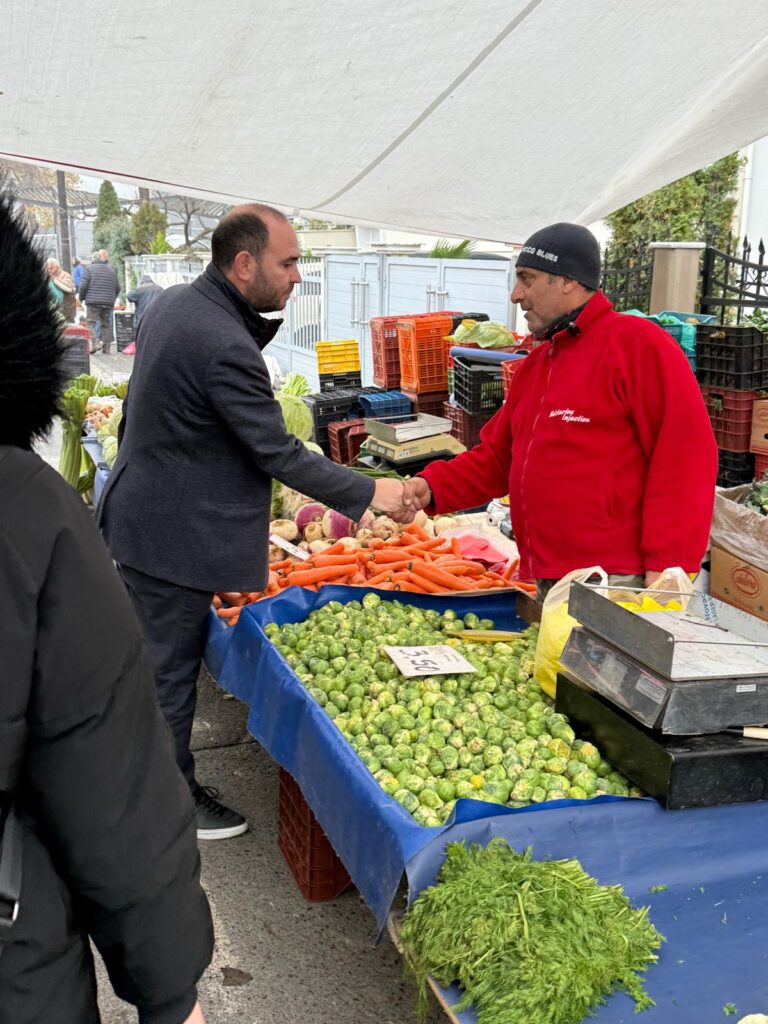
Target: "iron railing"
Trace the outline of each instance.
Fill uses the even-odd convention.
[[[604,252],[602,269],[601,288],[617,310],[623,311],[634,309],[647,313],[649,308],[653,267],[653,252],[645,240],[640,239],[630,245],[608,246]]]
[[[746,312],[768,307],[768,266],[765,262],[765,247],[761,238],[757,250],[757,263],[752,258],[752,246],[746,236],[742,242],[729,235],[725,243],[725,250],[709,243],[705,248],[702,266],[701,283],[700,312],[717,316],[720,323],[733,322],[733,311],[735,311],[735,322],[739,325]]]

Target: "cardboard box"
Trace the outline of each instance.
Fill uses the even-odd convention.
[[[740,559],[718,547],[713,547],[711,551],[711,593],[713,597],[747,612],[761,619],[768,621],[768,572]]]
[[[752,428],[750,444],[750,450],[760,452],[768,452],[768,399],[759,399],[754,401],[752,415]]]
[[[749,484],[728,488],[718,488],[716,492],[711,533],[711,545],[729,553],[740,560],[768,573],[768,516],[764,516],[756,511],[747,507],[743,503],[751,488]]]

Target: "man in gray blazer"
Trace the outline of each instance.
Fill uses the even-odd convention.
[[[153,660],[160,703],[175,740],[177,760],[196,800],[199,838],[228,838],[246,831],[246,819],[217,800],[217,792],[197,783],[189,744],[196,702],[196,685],[207,634],[207,619],[212,596],[216,591],[256,591],[267,582],[271,486],[272,477],[358,520],[369,504],[401,521],[410,521],[415,511],[404,504],[402,482],[370,479],[312,452],[286,430],[261,352],[282,323],[259,314],[283,309],[300,275],[297,266],[300,252],[295,233],[283,214],[266,206],[252,205],[234,208],[223,218],[212,236],[212,262],[195,282],[166,289],[154,302],[139,326],[135,364],[123,410],[119,453],[99,508],[101,527],[137,610]]]

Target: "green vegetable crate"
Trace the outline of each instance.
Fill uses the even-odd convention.
[[[279,808],[278,845],[305,900],[316,902],[333,900],[351,885],[350,877],[309,807],[298,784],[284,768],[279,769]]]

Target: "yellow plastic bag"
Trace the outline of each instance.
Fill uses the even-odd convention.
[[[570,633],[578,623],[568,612],[568,601],[571,582],[584,582],[594,575],[599,576],[601,584],[607,584],[607,576],[600,566],[570,572],[555,584],[544,599],[542,614],[534,662],[534,679],[550,697],[555,698],[557,673],[561,668],[559,660]]]
[[[681,567],[672,567],[664,570],[654,583],[644,590],[633,592],[616,588],[607,593],[611,600],[630,611],[637,612],[676,611],[684,610],[688,607],[689,596],[693,591],[693,582]]]

